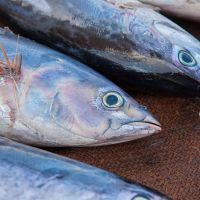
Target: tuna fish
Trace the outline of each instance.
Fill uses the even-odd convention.
[[[22,37],[18,37],[6,29],[0,29],[0,90],[1,94],[0,99],[0,135],[28,144],[44,146],[84,146],[103,145],[128,141],[150,135],[160,130],[160,125],[144,107],[140,105],[118,87],[102,76],[86,66],[71,58],[44,46],[38,44]]]
[[[148,5],[152,5],[153,6],[158,7],[162,10],[161,11],[168,15],[184,18],[200,22],[200,0],[139,0],[142,2]]]
[[[157,192],[148,188],[133,182],[128,182],[117,176],[111,173],[79,162],[71,159],[62,157],[40,150],[23,145],[15,143],[0,137],[0,200],[14,200],[12,199],[24,200],[99,200],[167,200],[168,198]]]
[[[0,0],[0,13],[16,26],[23,30],[25,35],[47,44],[73,56],[92,67],[123,86],[133,87],[140,86],[147,88],[173,91],[177,94],[184,94],[200,95],[200,42],[180,27],[162,15],[151,9],[138,6],[128,9],[122,9],[112,4],[116,0],[70,0],[66,1],[56,0]]]
[[[200,22],[200,0],[104,0],[120,8],[136,9],[134,8],[137,7],[147,7],[157,11],[162,12],[167,15],[176,17],[188,19]]]

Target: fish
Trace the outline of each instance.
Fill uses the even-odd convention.
[[[145,2],[144,2],[141,0],[104,0],[109,3],[110,3],[119,8],[124,9],[132,9],[139,8],[143,7],[152,9],[156,11],[160,12],[160,9],[157,7],[153,5],[147,3],[148,0]]]
[[[51,147],[72,146],[94,146],[105,145],[128,141],[148,136],[161,130],[160,124],[145,107],[138,103],[124,91],[104,77],[90,68],[70,57],[30,40],[17,35],[6,29],[0,29],[0,90],[1,94],[0,99],[0,135],[24,143],[36,146],[47,146]]]
[[[125,181],[125,179],[104,170],[73,160],[69,158],[56,155],[43,150],[20,144],[5,138],[0,137],[0,194],[0,200],[11,200],[15,199],[26,200],[67,200],[113,200],[169,200],[169,198],[160,193],[134,182],[129,181]]]
[[[154,10],[148,7],[136,6],[131,9],[125,8],[121,8],[115,5],[115,0],[70,0],[66,1],[58,0],[57,1],[51,0],[0,0],[0,14],[8,21],[11,28],[17,27],[25,36],[31,38],[47,45],[75,58],[91,67],[122,87],[127,90],[147,91],[155,91],[153,94],[160,92],[164,94],[181,95],[188,95],[199,96],[200,92],[200,41],[194,37],[182,28]]]
[[[198,22],[200,22],[200,0],[105,0],[108,2],[120,8],[136,9],[134,8],[137,7],[145,7],[150,8],[158,12],[160,12],[168,16],[172,17],[176,17],[190,20]]]
[[[174,17],[182,18],[187,19],[198,22],[200,22],[200,0],[138,0],[144,3],[146,5],[150,5],[158,8],[165,14]]]

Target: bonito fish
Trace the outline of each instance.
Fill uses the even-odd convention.
[[[148,5],[153,5],[151,6],[159,7],[161,10],[162,11],[167,14],[170,15],[174,16],[188,19],[200,22],[200,0],[138,0]]]
[[[0,200],[11,200],[15,199],[20,200],[93,200],[167,200],[168,198],[157,192],[133,182],[126,182],[121,178],[111,173],[105,171],[79,162],[71,159],[62,157],[43,151],[23,145],[12,142],[0,137]]]
[[[180,27],[152,9],[139,6],[134,7],[131,9],[121,9],[117,6],[112,4],[116,0],[69,0],[65,1],[61,0],[0,0],[0,9],[1,15],[3,15],[16,26],[20,27],[28,37],[31,37],[74,56],[83,62],[89,65],[110,78],[114,81],[129,87],[143,86],[148,88],[175,91],[174,93],[200,95],[200,42]]]
[[[184,18],[200,22],[200,0],[104,0],[106,1],[113,4],[114,5],[120,7],[118,8],[123,8],[134,9],[137,7],[144,7],[151,8],[151,9],[165,13],[165,14],[177,17]]]
[[[51,49],[21,37],[18,37],[6,29],[0,29],[0,90],[1,94],[0,99],[0,135],[22,142],[34,145],[49,146],[80,146],[103,145],[127,141],[147,136],[159,131],[160,125],[143,106],[140,105],[118,87],[93,70],[73,59]]]

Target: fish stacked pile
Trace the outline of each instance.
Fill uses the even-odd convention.
[[[0,0],[0,12],[13,26],[22,30],[24,35],[49,46],[45,46],[25,38],[17,36],[7,28],[0,29],[0,89],[1,93],[0,102],[0,136],[0,200],[9,200],[13,199],[26,200],[74,200],[78,199],[83,200],[164,200],[168,198],[157,192],[133,182],[129,182],[105,171],[20,144],[16,143],[10,140],[35,146],[55,147],[78,146],[95,146],[106,145],[124,142],[148,136],[161,130],[160,124],[149,112],[146,107],[140,105],[118,86],[108,80],[108,78],[124,87],[128,85],[135,88],[189,95],[200,96],[200,43],[193,36],[171,21],[157,12],[157,7],[174,14],[180,10],[175,7],[172,1],[165,7],[165,1],[105,0],[70,0],[66,1],[58,0]],[[197,13],[188,13],[188,17],[198,19],[197,12],[200,7],[196,6]],[[179,0],[181,6],[187,3],[194,7],[194,3]],[[195,5],[199,5],[200,3],[196,0]]]

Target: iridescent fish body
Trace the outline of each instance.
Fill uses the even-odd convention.
[[[200,0],[104,0],[120,8],[123,8],[134,9],[137,7],[145,7],[150,8],[157,11],[164,13],[166,15],[172,16],[175,17],[183,18],[200,22]]]
[[[121,178],[111,173],[79,162],[71,159],[62,157],[43,151],[23,145],[15,143],[0,137],[0,200],[14,200],[12,199],[24,200],[99,200],[169,200],[167,197],[155,191],[133,182],[126,182]]]
[[[144,3],[147,5],[149,5],[160,8],[161,11],[168,15],[174,16],[187,19],[193,20],[199,22],[200,22],[200,0],[139,0],[139,1]]]
[[[156,89],[174,91],[175,93],[200,95],[200,42],[180,27],[165,17],[150,8],[138,6],[129,8],[123,7],[123,3],[130,2],[127,0],[70,0],[65,1],[61,0],[0,0],[0,11],[15,27],[17,26],[25,31],[24,34],[65,52],[72,55],[110,78],[114,81],[119,82],[124,86],[133,88],[137,86],[144,86],[156,90]],[[123,2],[121,6],[116,6],[115,2]]]
[[[0,135],[25,143],[40,146],[83,146],[104,145],[128,141],[150,135],[160,130],[160,125],[143,106],[140,105],[129,96],[125,92],[105,78],[91,69],[75,60],[51,49],[24,38],[18,37],[6,29],[0,29],[0,128]]]

